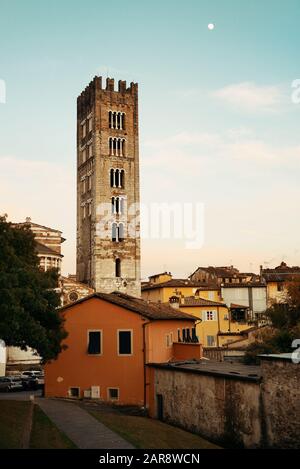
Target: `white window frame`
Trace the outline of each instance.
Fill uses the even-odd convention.
[[[119,401],[120,399],[120,388],[118,387],[108,387],[107,390],[107,400],[110,401]],[[110,393],[109,391],[112,390],[118,390],[118,398],[112,398],[110,397]]]
[[[117,329],[117,355],[121,357],[124,357],[133,356],[134,353],[133,348],[133,329]],[[119,338],[119,332],[130,332],[131,334],[131,353],[129,354],[120,354],[119,351],[120,347]]]
[[[71,398],[76,399],[80,399],[81,393],[81,388],[78,386],[69,386],[68,389],[68,397]],[[78,397],[72,396],[71,394],[71,390],[72,388],[77,389],[78,389]]]
[[[201,318],[206,322],[213,322],[217,321],[217,311],[215,310],[206,310],[204,311],[203,312],[204,318]],[[212,314],[212,318],[210,320],[209,315]]]
[[[88,351],[89,341],[89,333],[92,332],[100,332],[100,347],[101,353],[99,354],[89,354],[87,351],[87,355],[92,357],[96,357],[103,356],[103,329],[88,329],[87,332],[87,349]]]

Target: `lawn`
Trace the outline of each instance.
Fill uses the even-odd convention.
[[[31,403],[27,401],[0,400],[0,449],[15,449],[23,447],[23,439],[27,429],[29,412]],[[67,449],[76,447],[51,421],[37,405],[34,405],[32,423],[30,442],[30,448],[53,449]]]
[[[66,449],[77,448],[72,441],[68,439],[68,437],[57,428],[41,409],[38,405],[34,405],[33,418],[31,434],[30,443],[30,448],[37,449]]]
[[[129,442],[136,448],[147,449],[215,449],[219,447],[207,441],[199,436],[162,422],[157,420],[139,416],[127,415],[114,409],[110,410],[99,406],[99,408],[93,408],[85,407],[93,416],[109,428],[117,433]]]
[[[14,401],[10,401],[0,400],[0,449],[13,449],[21,447],[24,433],[30,408],[30,402]]]

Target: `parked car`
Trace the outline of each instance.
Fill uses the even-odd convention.
[[[43,372],[39,370],[30,370],[26,371],[23,371],[21,374],[22,377],[37,377],[43,375]]]
[[[22,390],[23,389],[22,380],[18,377],[9,376],[7,377],[1,377],[0,380],[0,390],[7,392],[12,391]]]
[[[25,386],[27,386],[27,389],[36,389],[44,386],[44,374],[42,371],[34,370],[28,370],[30,371],[26,371],[22,372],[21,376]]]
[[[21,377],[22,385],[24,390],[34,390],[38,388],[38,379],[35,377],[27,376],[23,376]]]

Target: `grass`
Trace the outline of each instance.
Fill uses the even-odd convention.
[[[29,412],[31,403],[27,401],[0,400],[0,449],[15,449],[22,448],[24,436],[27,430]],[[76,447],[52,422],[39,407],[38,405],[34,405],[33,412],[32,425],[30,441],[30,448],[51,449],[67,449]]]
[[[33,418],[31,434],[30,443],[30,448],[37,449],[69,449],[76,448],[75,444],[63,433],[58,429],[41,409],[38,405],[34,405]]]
[[[27,423],[27,419],[30,407],[30,402],[12,401],[0,401],[0,449],[14,449],[22,447],[22,441],[25,429]]]
[[[98,410],[86,408],[93,416],[109,428],[117,433],[126,440],[132,444],[135,448],[148,449],[215,449],[219,447],[196,435],[176,427],[167,424],[157,420],[139,416],[126,415],[116,410],[103,409],[99,406]]]

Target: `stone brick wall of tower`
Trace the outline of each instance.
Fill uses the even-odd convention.
[[[125,81],[119,81],[118,91],[114,91],[114,80],[108,79],[104,90],[101,77],[96,77],[79,97],[77,104],[77,165],[78,169],[77,178],[77,280],[88,284],[98,291],[110,292],[115,290],[119,290],[135,296],[140,296],[140,246],[139,223],[136,224],[137,232],[135,236],[125,236],[124,241],[117,243],[111,240],[111,224],[107,228],[107,237],[100,236],[97,228],[102,216],[99,212],[100,205],[104,203],[110,204],[113,196],[125,196],[128,208],[135,204],[139,208],[140,197],[139,192],[139,144],[138,121],[138,85],[133,83],[127,89]],[[126,138],[126,156],[111,156],[109,149],[109,138]],[[109,128],[109,111],[125,112],[125,130],[118,130]],[[125,171],[125,189],[110,187],[110,169],[119,169]],[[92,120],[92,130],[82,139],[81,124],[89,115]],[[92,141],[92,156],[83,163],[80,148]],[[92,178],[91,189],[82,194],[82,180],[88,176]],[[83,220],[81,205],[91,203],[91,216],[86,216]],[[121,260],[121,277],[117,278],[115,274],[115,261],[117,257]],[[125,222],[125,218],[121,215],[115,215],[115,222]],[[139,214],[135,211],[128,219],[129,224]]]

